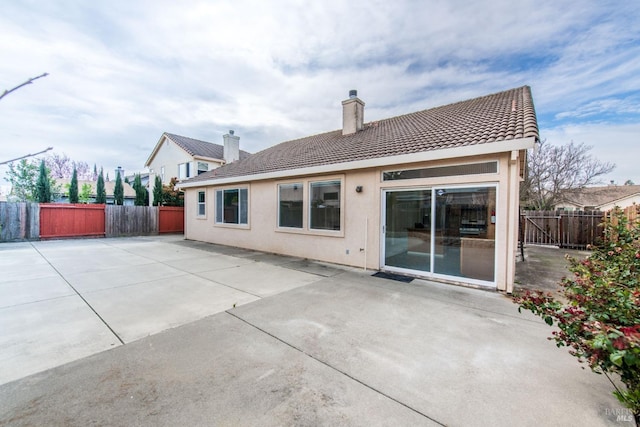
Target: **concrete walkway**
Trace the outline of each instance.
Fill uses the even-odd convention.
[[[616,420],[624,411],[617,402],[606,379],[581,369],[572,356],[546,339],[552,330],[536,317],[517,313],[517,307],[501,294],[415,280],[409,284],[374,278],[362,272],[284,257],[161,237],[0,245],[0,263],[14,278],[1,281],[3,307],[0,311],[0,350],[3,375],[27,363],[32,373],[47,368],[41,359],[51,359],[50,366],[77,360],[0,386],[0,425],[267,425],[507,425],[626,425]],[[40,289],[46,297],[36,301],[19,292],[21,288]],[[5,306],[5,287],[13,289],[14,302]],[[43,318],[52,323],[49,329],[38,325]],[[22,264],[25,276],[15,273]]]

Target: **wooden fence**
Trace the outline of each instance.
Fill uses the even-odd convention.
[[[184,233],[184,207],[173,207],[161,206],[159,209],[159,218],[158,233]]]
[[[523,244],[550,245],[566,248],[584,249],[589,245],[596,244],[600,241],[603,231],[602,223],[608,213],[599,211],[522,211],[520,219],[520,239]],[[634,205],[624,209],[625,214],[632,224],[640,219],[640,207]]]
[[[39,204],[35,203],[14,203],[0,202],[0,242],[31,240],[38,238],[40,229],[40,216]]]
[[[625,216],[629,221],[627,228],[628,226],[628,228],[639,221],[640,221],[640,205],[634,205],[628,207],[624,209],[623,210]],[[608,211],[606,214],[608,218],[609,217],[612,211]]]
[[[148,235],[158,233],[158,222],[159,210],[157,207],[141,206],[125,206],[107,205],[105,211],[105,231],[106,237],[128,236],[139,235]]]
[[[0,202],[0,242],[45,239],[80,237],[109,237],[143,235],[152,235],[160,233],[180,233],[184,231],[184,207],[174,207],[121,206],[97,204],[56,204],[14,203]]]
[[[105,204],[59,204],[47,203],[45,204],[40,204],[40,238],[44,239],[78,237],[105,237]]]

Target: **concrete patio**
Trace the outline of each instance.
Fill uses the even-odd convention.
[[[546,339],[552,330],[536,317],[517,313],[517,308],[505,295],[417,280],[409,284],[370,277],[371,273],[281,256],[180,240],[177,236],[162,237],[39,242],[0,245],[0,265],[5,273],[0,280],[0,364],[0,425],[368,425],[625,425],[615,419],[624,411],[612,394],[607,379],[580,368],[575,359]]]

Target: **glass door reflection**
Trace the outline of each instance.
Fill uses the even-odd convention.
[[[435,216],[435,238],[434,247],[435,253],[443,255],[434,259],[434,272],[440,274],[494,282],[495,258],[495,221],[496,189],[492,187],[473,187],[471,188],[448,188],[434,189],[436,199]]]
[[[430,265],[431,245],[431,189],[420,189],[422,190],[399,191],[385,191],[385,265],[388,266],[428,272],[431,271]]]

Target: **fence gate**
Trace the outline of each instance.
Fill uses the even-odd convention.
[[[520,223],[524,225],[523,240],[524,244],[549,245],[560,246],[560,232],[561,216],[553,212],[539,211],[528,211],[523,214],[524,220]]]
[[[520,241],[525,244],[558,246],[564,248],[586,249],[587,245],[598,243],[603,231],[601,224],[605,213],[598,211],[523,211],[521,215],[520,228],[521,226]]]

